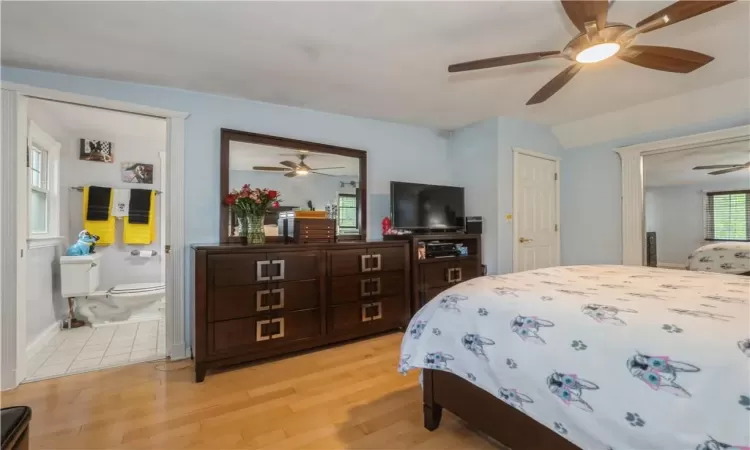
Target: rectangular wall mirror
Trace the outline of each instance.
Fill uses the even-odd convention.
[[[329,217],[335,219],[337,240],[362,240],[366,234],[366,151],[233,130],[221,129],[221,199],[232,189],[238,189],[247,183],[253,188],[267,188],[281,192],[281,207],[267,211],[265,222],[266,242],[284,242],[284,229],[280,219],[288,211],[329,211]],[[228,207],[222,204],[220,242],[239,242],[239,224]]]

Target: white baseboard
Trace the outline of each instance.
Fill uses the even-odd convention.
[[[31,358],[43,348],[48,345],[51,340],[60,332],[60,322],[54,322],[48,327],[32,342],[27,345],[26,351],[26,355],[27,359]]]
[[[657,267],[662,268],[672,269],[685,270],[685,264],[671,263],[667,263],[657,262]]]
[[[171,348],[167,353],[168,358],[173,361],[177,360],[186,359],[190,357],[187,346],[183,344],[174,344]]]

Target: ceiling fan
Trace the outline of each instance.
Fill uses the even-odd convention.
[[[750,168],[750,160],[746,163],[742,164],[725,164],[715,165],[697,166],[692,169],[695,170],[701,170],[722,169],[707,173],[710,175],[720,175],[742,170]]]
[[[323,170],[340,169],[344,168],[343,166],[339,167],[310,168],[305,162],[307,155],[303,154],[298,154],[299,164],[288,160],[278,162],[279,164],[286,167],[257,166],[253,166],[253,170],[275,172],[286,172],[283,176],[291,178],[299,175],[302,176],[312,173],[320,175],[333,176],[333,175],[322,173],[317,171]]]
[[[681,0],[638,22],[634,28],[626,24],[607,22],[607,15],[610,4],[609,0],[588,0],[578,1],[562,0],[563,7],[568,17],[580,32],[560,51],[548,51],[511,55],[453,64],[448,67],[448,72],[458,72],[490,68],[553,58],[564,58],[574,62],[532,96],[527,105],[542,103],[553,95],[572,79],[586,64],[600,62],[615,55],[622,60],[643,67],[663,71],[681,73],[689,73],[711,62],[715,58],[694,51],[670,47],[643,45],[634,45],[635,38],[639,35],[700,15],[735,1]]]

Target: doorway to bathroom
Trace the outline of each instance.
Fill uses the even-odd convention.
[[[185,345],[182,244],[183,236],[182,166],[183,130],[186,114],[19,85],[3,85],[3,113],[15,113],[16,123],[3,122],[3,150],[17,144],[15,159],[4,153],[2,177],[15,176],[15,205],[3,204],[3,213],[11,209],[15,219],[17,262],[14,273],[16,303],[3,301],[3,390],[27,382],[163,358],[180,359],[190,354]],[[4,260],[14,256],[11,250],[3,255],[3,280],[12,279]],[[3,299],[10,290],[8,283],[2,282]],[[18,171],[6,170],[16,164]]]

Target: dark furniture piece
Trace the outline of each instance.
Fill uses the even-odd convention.
[[[646,257],[647,261],[646,265],[650,267],[657,267],[658,263],[657,258],[657,251],[656,232],[646,232]]]
[[[446,289],[456,284],[482,275],[481,235],[460,233],[444,233],[401,235],[385,236],[386,241],[408,241],[409,245],[412,284],[411,301],[411,315],[415,314],[421,307]],[[420,259],[419,250],[420,242],[426,243],[432,241],[450,242],[454,244],[462,244],[467,247],[469,255],[437,258]]]
[[[296,218],[284,220],[283,233],[286,237],[286,242],[302,244],[307,243],[334,243],[336,240],[336,224],[334,219],[301,219]]]
[[[439,425],[444,407],[467,422],[471,427],[476,428],[514,450],[578,450],[579,448],[547,427],[535,421],[530,417],[468,381],[451,373],[435,370],[423,369],[423,399],[424,427],[433,432]]]
[[[27,450],[29,447],[29,429],[32,413],[31,407],[23,406],[15,406],[0,409],[1,445],[1,450]]]
[[[218,201],[221,206],[219,243],[240,243],[240,237],[230,235],[230,221],[233,220],[229,207],[222,202],[229,192],[230,150],[231,141],[256,144],[261,148],[266,145],[270,150],[287,149],[292,152],[301,151],[338,155],[357,159],[359,168],[357,196],[358,200],[357,219],[359,238],[351,237],[346,239],[363,240],[366,235],[367,217],[367,151],[281,137],[228,129],[221,129],[220,158],[220,196]],[[283,242],[285,238],[281,237],[269,237],[267,241]]]
[[[409,294],[410,265],[407,242],[353,242],[329,244],[203,245],[193,246],[193,263],[195,284],[193,345],[196,380],[202,382],[207,369],[263,359],[405,327],[409,319]]]

